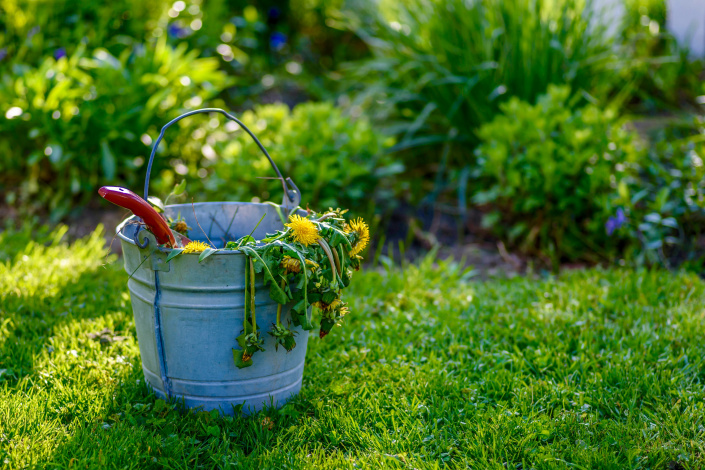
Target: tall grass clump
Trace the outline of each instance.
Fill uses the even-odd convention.
[[[614,80],[621,83],[629,80],[632,84],[627,104],[630,109],[641,113],[660,114],[665,110],[697,109],[697,98],[701,93],[702,74],[704,69],[703,61],[692,57],[687,46],[679,42],[667,29],[668,8],[665,0],[625,0],[621,28],[622,56],[629,58],[628,66],[620,68],[620,75]]]
[[[398,149],[449,141],[462,142],[464,148],[477,142],[475,130],[499,113],[499,105],[511,96],[532,103],[552,84],[566,84],[576,92],[598,96],[609,92],[611,68],[614,58],[613,43],[589,0],[419,0],[370,2],[363,0],[363,5],[347,24],[365,39],[374,54],[371,60],[351,66],[350,73],[357,77],[364,77],[355,104],[372,108],[378,118],[385,118],[401,136]],[[472,157],[472,151],[452,153],[448,165],[457,168],[466,166]],[[418,155],[415,163],[422,165],[429,157]]]

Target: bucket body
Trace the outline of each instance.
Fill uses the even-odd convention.
[[[261,273],[255,277],[255,312],[265,350],[253,355],[254,365],[240,370],[235,366],[232,349],[239,349],[236,339],[243,330],[245,295],[245,273],[247,257],[238,251],[217,252],[199,263],[199,254],[182,254],[166,262],[169,250],[156,248],[156,239],[148,232],[141,229],[134,240],[137,227],[129,219],[119,229],[126,271],[132,275],[128,283],[145,379],[158,396],[182,399],[188,408],[217,409],[224,414],[234,414],[239,404],[244,414],[255,412],[266,406],[281,406],[300,390],[309,333],[296,326],[296,346],[290,353],[281,347],[275,351],[275,340],[267,333],[276,320],[277,303],[269,298],[269,287],[264,287]],[[253,235],[258,240],[283,227],[275,208],[267,204],[245,203],[201,203],[167,206],[166,213],[175,218],[179,212],[191,228],[191,240],[207,241],[193,214],[195,209],[199,224],[217,247],[250,233],[262,216],[266,215]],[[290,319],[289,312],[291,305],[282,307],[282,323],[287,324]]]

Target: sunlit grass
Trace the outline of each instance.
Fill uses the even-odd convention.
[[[477,283],[454,263],[427,261],[404,268],[358,274],[348,295],[353,313],[325,339],[310,341],[302,394],[281,410],[267,410],[251,418],[226,418],[182,412],[150,395],[144,384],[124,272],[118,262],[103,269],[103,241],[96,235],[67,246],[48,237],[37,245],[29,244],[0,267],[0,466],[11,468],[442,468],[568,468],[661,469],[674,460],[689,469],[702,468],[704,429],[705,285],[696,276],[644,271],[580,271],[542,280],[515,279]],[[88,334],[107,328],[128,339],[106,344],[89,339]],[[2,241],[15,236],[14,247],[27,244],[27,234],[4,233]]]

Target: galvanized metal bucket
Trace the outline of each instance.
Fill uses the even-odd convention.
[[[265,351],[256,353],[254,366],[238,370],[234,363],[232,348],[238,348],[236,338],[242,330],[245,300],[245,276],[246,256],[238,251],[217,252],[199,263],[199,254],[183,254],[167,262],[168,249],[159,248],[153,235],[135,223],[139,218],[131,217],[118,226],[118,236],[121,240],[125,269],[131,276],[128,283],[145,379],[159,397],[182,399],[188,408],[216,409],[225,414],[232,414],[240,410],[246,414],[257,411],[266,406],[280,406],[300,391],[309,332],[297,327],[296,347],[289,353],[281,347],[276,352],[274,339],[265,332],[276,319],[277,303],[271,299],[260,274],[255,280],[256,291],[255,300],[258,323],[262,325]],[[253,235],[258,240],[282,227],[282,218],[270,204],[237,202],[212,202],[166,206],[166,214],[174,218],[180,214],[192,229],[190,239],[204,241],[208,238],[218,247],[223,247],[226,241],[235,240],[250,233],[262,216],[266,214]],[[230,114],[218,109],[202,109],[185,114],[166,124],[152,149],[145,186],[145,200],[148,196],[149,176],[155,152],[167,128],[182,118],[197,113],[218,112],[237,122],[254,138],[271,162],[284,187],[284,203],[278,208],[285,214],[297,207],[300,201],[299,191],[290,179],[284,179],[262,145],[244,125]],[[282,308],[282,322],[288,321],[291,304]],[[198,228],[199,222],[208,237]]]

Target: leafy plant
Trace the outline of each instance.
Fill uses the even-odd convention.
[[[25,64],[37,66],[48,57],[59,57],[72,54],[81,44],[92,50],[99,47],[119,50],[119,46],[127,38],[133,38],[139,42],[151,37],[161,15],[165,15],[172,1],[160,0],[145,2],[138,0],[116,0],[108,2],[97,0],[60,0],[48,2],[41,0],[8,0],[0,3],[0,68],[9,64]]]
[[[236,108],[251,108],[256,104],[279,101],[292,105],[311,99],[329,99],[334,95],[328,73],[342,61],[367,55],[367,47],[355,34],[334,24],[331,16],[341,8],[343,1],[298,0],[282,1],[271,0],[241,1],[210,0],[205,2],[191,0],[167,10],[159,20],[159,28],[152,33],[166,32],[174,44],[185,42],[211,56],[220,59],[222,69],[238,77],[238,86],[228,89],[228,101]]]
[[[170,48],[162,38],[152,48],[139,44],[124,45],[117,56],[102,48],[91,53],[81,46],[70,57],[46,58],[38,67],[16,65],[12,71],[5,71],[0,80],[0,99],[4,104],[4,119],[0,119],[0,165],[4,170],[0,176],[0,188],[8,202],[36,208],[48,207],[57,218],[66,213],[75,201],[84,202],[98,185],[119,181],[130,186],[139,178],[136,171],[142,167],[149,153],[151,138],[163,124],[186,108],[200,107],[201,103],[218,95],[231,81],[221,72],[217,71],[217,61],[198,57],[197,51],[187,51],[184,47]],[[162,157],[155,160],[155,168],[164,168],[169,162]],[[175,151],[179,138],[172,141],[171,153]]]
[[[325,13],[319,4],[298,3],[291,7],[270,2],[160,1],[143,4],[130,0],[110,2],[63,0],[46,4],[32,0],[13,0],[0,4],[0,98],[4,104],[0,116],[0,167],[0,195],[11,205],[19,206],[22,213],[43,212],[48,209],[55,220],[90,198],[96,185],[115,182],[134,187],[140,179],[149,147],[160,126],[183,111],[209,105],[220,106],[215,97],[229,98],[230,104],[241,105],[255,96],[258,102],[294,98],[294,103],[310,95],[325,96],[317,72],[334,65],[321,60],[320,44],[311,46],[303,29],[311,30]],[[184,174],[178,159],[164,158],[170,156],[194,160],[184,149],[193,129],[181,124],[181,134],[174,131],[155,162],[155,171],[172,168],[165,176]],[[325,36],[326,32],[350,39],[354,35],[328,27],[322,19],[316,34]],[[287,89],[291,78],[299,89],[310,88],[312,93]],[[237,76],[238,88],[223,93],[234,80],[225,74]],[[188,147],[201,156],[201,147]],[[283,85],[287,90],[284,97],[278,94]]]
[[[614,212],[620,210],[624,212],[623,222],[615,225],[612,236],[626,242],[625,256],[629,261],[639,264],[657,264],[671,268],[682,265],[701,270],[702,256],[702,240],[705,233],[705,166],[702,161],[705,156],[705,143],[702,132],[703,126],[702,118],[696,118],[694,122],[680,122],[666,127],[651,137],[648,155],[639,165],[638,172],[621,181],[615,194],[608,202],[608,210]]]
[[[257,135],[285,176],[290,176],[301,190],[305,202],[314,206],[330,207],[349,206],[362,210],[375,202],[387,199],[392,184],[389,180],[401,172],[404,167],[385,153],[394,141],[376,131],[365,117],[352,118],[330,103],[303,103],[290,110],[286,105],[264,105],[243,113],[240,119]],[[270,164],[254,141],[234,124],[225,124],[215,131],[207,124],[191,134],[193,138],[184,149],[186,154],[201,158],[178,161],[188,166],[189,189],[209,200],[245,200],[254,196],[264,200],[279,200],[283,194],[280,182],[260,178],[273,175]],[[166,174],[162,186],[173,184],[173,178]]]
[[[515,98],[500,106],[503,114],[479,129],[478,135],[482,142],[477,150],[479,183],[483,189],[474,193],[473,201],[487,210],[483,224],[526,252],[548,255],[554,262],[569,259],[609,260],[609,246],[604,227],[610,214],[604,209],[607,201],[625,176],[633,174],[642,154],[636,147],[636,134],[621,127],[612,110],[604,111],[592,104],[578,108],[568,88],[550,86],[547,94],[540,97],[535,106]]]

